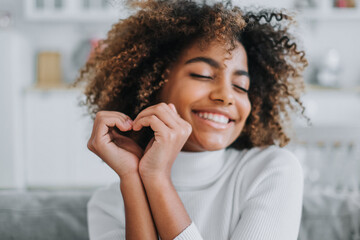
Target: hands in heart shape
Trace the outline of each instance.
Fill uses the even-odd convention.
[[[142,178],[165,177],[170,178],[172,164],[193,130],[191,125],[177,114],[176,107],[172,104],[160,103],[149,107],[140,112],[136,118],[132,121],[128,116],[122,113],[113,111],[99,111],[96,115],[91,136],[88,142],[88,148],[97,155],[104,161],[119,175],[120,179],[128,174],[140,174]],[[121,132],[132,131],[139,131],[144,127],[150,127],[154,132],[154,137],[150,140],[144,152],[135,141],[118,133],[115,128],[116,126]]]

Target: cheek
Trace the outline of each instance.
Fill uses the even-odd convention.
[[[198,84],[184,84],[182,87],[173,92],[173,96],[172,98],[177,100],[178,104],[188,105],[196,102],[202,99],[207,96],[207,89],[202,86]]]
[[[237,104],[239,111],[240,115],[241,113],[242,120],[246,120],[250,113],[251,109],[251,104],[249,99],[247,98],[249,97],[246,97],[239,99],[237,103],[239,104]]]
[[[187,118],[189,113],[189,108],[191,108],[192,103],[191,96],[192,98],[191,93],[190,93],[185,90],[180,90],[182,91],[174,91],[168,99],[169,100],[168,103],[172,103],[174,104],[179,115],[183,118]]]

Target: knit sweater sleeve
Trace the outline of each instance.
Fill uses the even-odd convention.
[[[88,211],[88,220],[89,236],[90,240],[126,240],[125,228],[124,209],[123,202],[119,188],[119,183],[115,183],[107,187],[96,191],[88,203],[87,207]],[[177,236],[174,240],[203,240],[203,239],[193,221],[188,227]]]
[[[176,240],[203,240],[202,236],[200,235],[199,231],[193,221],[188,227],[175,238],[173,239]]]
[[[89,240],[125,240],[125,221],[124,217],[122,213],[124,211],[123,202],[120,191],[120,183],[116,183],[111,185],[106,188],[100,189],[96,191],[90,200],[87,205],[87,215],[89,234]]]
[[[303,187],[303,178],[302,169],[296,157],[287,151],[281,151],[266,157],[266,161],[253,168],[245,178],[249,180],[246,197],[240,219],[231,236],[230,240],[238,240],[242,239],[253,240],[297,240],[300,225],[302,205]]]

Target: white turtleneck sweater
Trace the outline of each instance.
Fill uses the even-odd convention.
[[[303,180],[302,169],[296,157],[287,150],[273,146],[265,148],[256,148],[241,151],[230,149],[208,152],[180,152],[172,168],[172,181],[192,221],[190,225],[174,239],[179,240],[281,240],[296,240],[298,235],[302,208]],[[113,240],[125,239],[125,218],[124,205],[118,182],[95,192],[88,204],[88,219],[90,239]]]

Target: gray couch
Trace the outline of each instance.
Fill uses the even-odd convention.
[[[86,205],[93,191],[89,190],[73,191],[29,191],[25,192],[11,191],[0,191],[0,240],[58,240],[84,240],[89,238],[86,219]]]
[[[0,191],[0,240],[58,240],[77,240],[88,239],[88,232],[86,220],[86,204],[94,190],[64,191],[43,191],[29,191],[25,192],[11,191]],[[304,198],[304,203],[302,219],[300,230],[299,240],[360,240],[356,234],[360,229],[360,198],[356,196],[351,197],[324,193],[312,195],[306,194]]]

